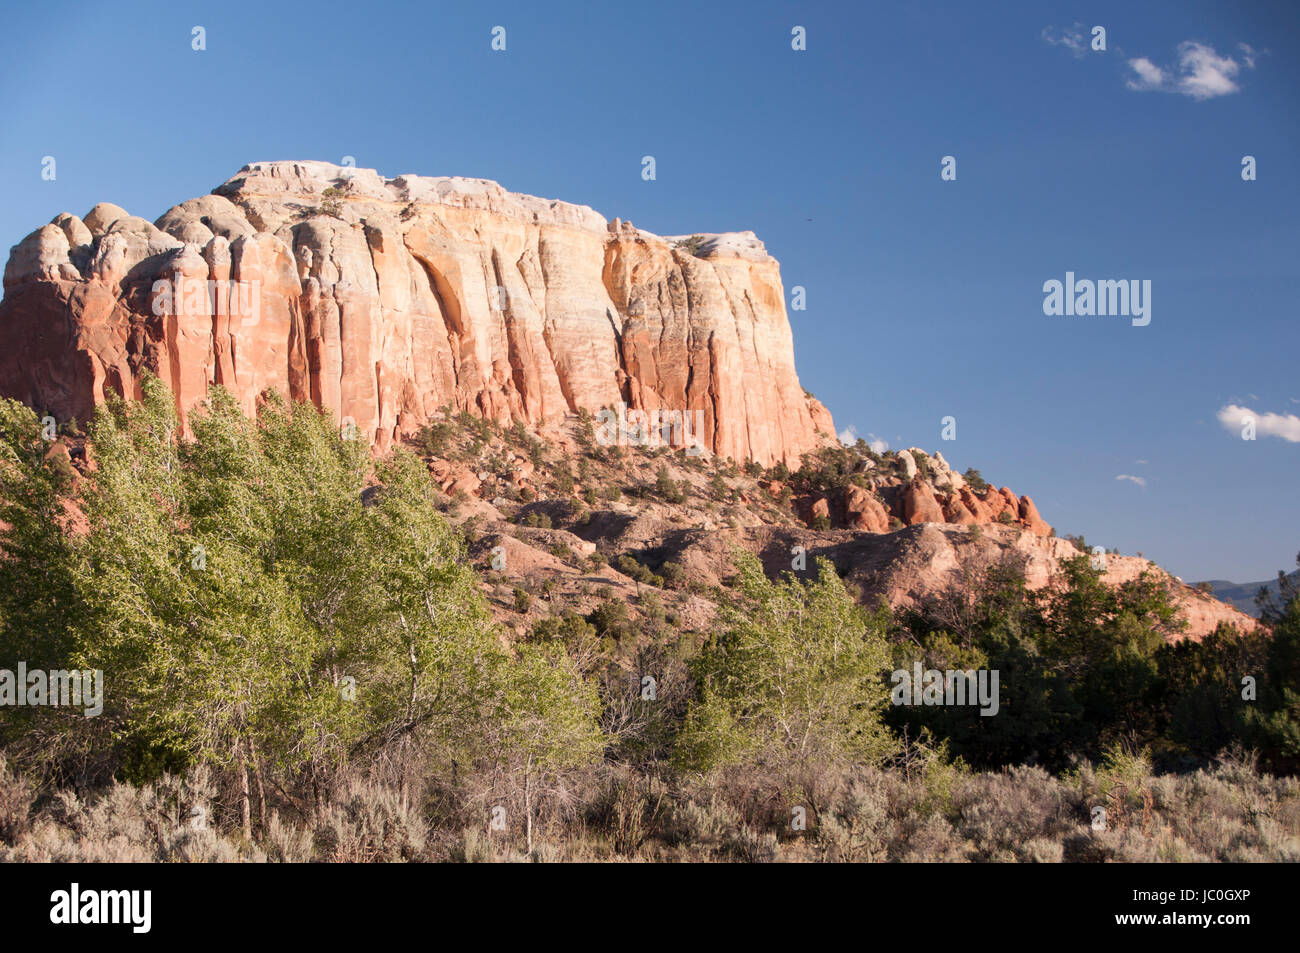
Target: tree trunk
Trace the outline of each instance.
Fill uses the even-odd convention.
[[[526,767],[524,781],[524,791],[526,822],[526,831],[527,853],[530,858],[533,856],[533,820],[531,806],[531,789],[528,769]]]
[[[409,796],[408,773],[407,767],[410,755],[409,748],[409,737],[404,737],[398,757],[400,758],[399,769],[399,800],[404,810],[409,810]]]
[[[252,837],[251,824],[251,797],[248,764],[247,760],[243,755],[242,739],[236,743],[236,758],[239,764],[241,821],[244,839],[251,842]]]
[[[313,819],[315,823],[319,823],[324,816],[325,812],[325,796],[315,771],[313,771],[312,778],[313,800]]]
[[[260,760],[251,736],[249,740],[250,755],[257,794],[258,807],[259,829],[264,837],[267,831],[266,810],[266,799],[262,773],[260,769]]]

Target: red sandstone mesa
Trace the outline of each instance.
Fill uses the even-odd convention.
[[[173,207],[152,224],[110,204],[97,205],[83,220],[63,214],[16,245],[5,270],[0,317],[0,392],[58,417],[85,420],[110,389],[136,397],[142,372],[151,371],[172,387],[182,419],[216,383],[230,389],[250,413],[268,388],[315,403],[350,421],[381,450],[414,431],[443,405],[534,425],[624,402],[634,410],[704,411],[703,446],[721,456],[798,466],[801,454],[834,440],[830,413],[799,386],[778,264],[751,232],[707,235],[700,255],[586,207],[511,193],[487,180],[401,176],[393,179],[323,163],[287,161],[250,164],[213,193]],[[159,296],[159,281],[186,289],[212,286],[211,294]],[[254,315],[238,299],[256,293]]]

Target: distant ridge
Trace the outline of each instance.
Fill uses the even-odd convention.
[[[1271,580],[1247,583],[1236,583],[1224,580],[1210,580],[1209,584],[1215,597],[1221,601],[1229,603],[1241,611],[1256,618],[1261,615],[1255,600],[1260,588],[1266,588],[1275,596],[1279,590],[1278,581],[1276,577]],[[1300,570],[1288,574],[1288,579],[1297,580],[1300,576]]]

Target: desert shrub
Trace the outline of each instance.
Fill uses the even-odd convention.
[[[332,803],[316,824],[313,833],[317,855],[320,859],[338,862],[382,862],[420,860],[427,837],[427,829],[423,820],[392,789],[353,781]]]
[[[878,862],[888,860],[888,845],[897,835],[897,822],[891,815],[890,788],[895,780],[880,772],[869,771],[852,778],[846,790],[831,806],[818,817],[816,832],[825,860],[835,862]]]
[[[532,628],[532,636],[535,640],[556,642],[564,646],[571,654],[587,650],[598,634],[598,628],[581,616],[572,612],[567,612],[561,615],[549,617],[538,621]]]
[[[30,812],[35,796],[31,784],[24,778],[17,776],[11,771],[6,759],[0,753],[0,843],[14,844],[28,829]]]
[[[686,569],[681,563],[670,561],[664,563],[659,569],[659,574],[662,578],[664,587],[675,590],[684,588],[686,581]]]
[[[720,849],[730,834],[742,824],[739,815],[733,807],[720,798],[713,796],[706,799],[694,797],[677,800],[670,804],[661,826],[665,840],[670,844],[689,846],[707,851]]]
[[[489,863],[497,860],[499,856],[497,848],[491,837],[474,828],[468,828],[463,831],[461,840],[451,852],[448,859],[458,862],[467,863]]]
[[[922,453],[913,453],[910,451],[903,451],[910,453],[915,463],[917,469],[917,473],[922,482],[930,483],[933,479],[929,457]]]
[[[201,767],[184,778],[166,776],[140,787],[114,782],[84,800],[70,790],[57,792],[49,809],[34,817],[28,834],[7,850],[0,850],[0,860],[32,862],[213,862],[264,861],[266,854],[248,842],[236,842],[222,836],[217,825],[220,818],[211,774]]]
[[[1183,774],[1152,774],[1142,755],[1118,751],[1098,767],[1084,761],[1061,779],[1029,766],[974,774],[946,762],[938,748],[913,743],[880,766],[770,770],[741,766],[704,776],[665,777],[651,761],[580,767],[599,742],[581,713],[593,714],[593,697],[572,694],[573,683],[547,680],[553,687],[538,709],[580,713],[574,723],[531,752],[550,767],[504,787],[489,757],[480,771],[470,767],[455,784],[431,779],[425,793],[409,798],[389,783],[348,771],[321,791],[323,798],[306,821],[272,810],[252,843],[241,838],[229,790],[203,769],[184,777],[167,776],[147,785],[110,784],[82,797],[65,789],[45,798],[15,842],[0,844],[0,861],[260,862],[458,860],[462,861],[660,859],[762,862],[777,860],[944,862],[1300,862],[1300,781],[1260,774],[1253,754],[1227,751],[1210,767]],[[483,804],[510,804],[511,830],[491,833],[484,823]],[[541,838],[526,853],[521,835],[526,790]],[[506,718],[493,746],[530,732],[531,718],[517,723]],[[792,805],[805,808],[806,830],[791,827]],[[1092,827],[1092,806],[1110,804],[1103,826]],[[592,631],[586,622],[556,619],[556,629]],[[556,665],[556,655],[527,658],[524,667]],[[555,650],[567,637],[543,637]]]
[[[722,858],[744,863],[771,863],[779,860],[782,852],[777,836],[774,832],[754,829],[743,823],[740,827],[728,833],[724,840]]]
[[[345,193],[342,189],[330,186],[322,192],[322,202],[320,206],[321,214],[336,217],[341,217],[342,207],[341,199]]]
[[[519,587],[515,587],[513,591],[513,606],[515,611],[521,613],[527,613],[531,607],[532,601],[532,597],[526,589]]]
[[[652,777],[646,778],[625,769],[618,769],[608,777],[588,808],[589,817],[595,826],[608,834],[611,848],[617,856],[634,857],[650,837],[656,833],[670,803],[667,786]]]
[[[657,472],[655,489],[659,498],[670,504],[679,504],[685,501],[686,495],[683,489],[683,485],[672,479],[666,465],[661,465]]]
[[[455,433],[455,428],[450,422],[440,421],[424,425],[418,433],[415,439],[416,446],[423,454],[433,456],[441,456],[445,455],[452,437]]]
[[[620,571],[634,579],[640,584],[657,588],[663,588],[665,584],[664,578],[651,570],[645,565],[629,554],[622,554],[617,559],[616,566]]]
[[[1064,835],[1075,830],[1081,820],[1066,797],[1063,787],[1049,774],[1040,768],[1017,766],[998,773],[975,776],[958,789],[954,805],[956,830],[970,845],[972,860],[991,862],[1013,861],[1023,862],[1052,857],[1044,843],[1059,843]]]
[[[283,821],[278,812],[271,812],[264,838],[261,845],[269,862],[306,863],[312,861],[315,855],[313,835],[311,831]]]
[[[587,620],[593,625],[600,636],[617,640],[621,640],[632,634],[633,630],[626,603],[618,599],[610,598],[600,604],[587,616]]]
[[[675,242],[674,247],[684,251],[695,257],[707,258],[713,242],[700,235],[693,235]]]

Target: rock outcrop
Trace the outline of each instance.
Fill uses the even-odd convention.
[[[890,531],[889,515],[882,504],[867,491],[857,485],[850,485],[845,492],[844,505],[847,525],[851,528],[874,533],[884,533]]]
[[[926,522],[942,523],[946,521],[942,509],[929,485],[914,477],[904,491],[902,499],[902,520],[908,526]]]
[[[1040,516],[1031,498],[1027,494],[1019,499],[1019,520],[1035,534],[1041,536],[1051,535],[1051,527]]]
[[[692,438],[718,456],[796,466],[803,453],[834,440],[831,414],[799,386],[778,264],[751,232],[701,236],[702,243],[659,237],[577,205],[514,194],[487,180],[406,175],[393,178],[318,162],[255,162],[208,195],[174,206],[152,224],[112,204],[98,204],[83,219],[63,213],[16,245],[6,266],[0,314],[0,392],[58,417],[85,419],[110,390],[136,396],[146,370],[171,386],[182,421],[215,383],[227,387],[250,413],[268,389],[327,408],[382,451],[447,406],[497,419],[540,425],[579,412],[624,404],[631,410],[679,412],[700,424]]]

